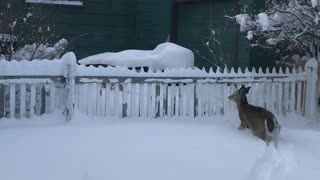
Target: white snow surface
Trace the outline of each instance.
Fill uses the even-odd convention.
[[[90,56],[80,60],[79,61],[80,64],[88,65],[89,64],[101,64],[114,66],[129,67],[148,67],[154,71],[158,69],[173,68],[190,68],[194,67],[194,55],[192,51],[186,48],[185,48],[173,43],[167,42],[159,45],[153,50],[126,50],[118,52],[108,52]]]
[[[268,146],[262,141],[246,131],[236,129],[239,123],[238,116],[234,114],[212,117],[191,119],[185,118],[142,119],[92,119],[77,112],[74,120],[70,122],[65,122],[59,113],[40,117],[31,120],[21,119],[23,120],[6,119],[0,121],[0,179],[11,180],[99,180],[103,179],[114,180],[193,180],[197,179],[206,180],[218,179],[227,180],[299,180],[303,179],[316,180],[320,177],[320,128],[319,124],[309,124],[306,120],[293,116],[278,118],[283,127],[277,149],[272,143]]]

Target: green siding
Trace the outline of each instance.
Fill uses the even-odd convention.
[[[126,49],[153,49],[156,45],[165,41],[170,28],[170,11],[169,0],[158,1],[154,0],[92,0],[90,1],[86,1],[85,7],[73,7],[75,8],[65,7],[61,8],[60,13],[61,19],[57,24],[63,33],[61,37],[69,37],[74,45],[73,49],[80,58],[83,57],[94,54],[109,51],[120,51]]]
[[[155,46],[168,40],[171,28],[171,16],[172,0],[86,0],[84,6],[39,5],[36,7],[42,7],[42,13],[47,14],[48,17],[32,24],[51,24],[51,32],[55,35],[49,38],[53,43],[61,38],[65,38],[70,41],[69,51],[73,51],[77,54],[78,58],[82,58],[91,55],[104,52],[113,52],[128,49],[153,49]],[[258,53],[250,52],[247,41],[244,36],[239,36],[238,27],[234,22],[224,17],[224,15],[234,15],[237,8],[237,0],[204,0],[190,3],[179,3],[178,7],[179,21],[178,19],[177,43],[192,50],[198,50],[204,56],[210,58],[208,51],[204,48],[203,43],[208,37],[210,26],[214,28],[218,34],[223,32],[224,36],[222,45],[225,56],[228,61],[229,66],[237,65],[241,67],[247,66],[250,59],[250,65],[262,64],[256,59],[263,58]],[[16,9],[17,14],[26,14],[29,8],[35,5],[24,3],[24,0],[12,0]],[[208,68],[213,65],[209,62],[205,61],[196,54],[196,66]],[[32,27],[24,30],[24,35],[25,43],[33,42]],[[256,2],[258,7],[249,6],[249,11],[263,6],[263,0],[260,0]],[[253,0],[241,0],[241,4],[252,4]],[[6,7],[0,2],[0,10]],[[239,37],[239,41],[235,41]]]
[[[105,52],[120,51],[126,49],[152,49],[160,43],[165,42],[170,32],[170,26],[171,0],[86,0],[84,6],[39,5],[35,6],[41,7],[44,15],[48,15],[47,21],[52,25],[51,29],[55,36],[50,40],[53,42],[61,38],[65,38],[70,41],[69,51],[74,51],[77,55],[79,59],[93,54]],[[34,6],[34,4],[24,3],[24,0],[12,0],[16,12],[19,12],[26,7]],[[0,9],[6,7],[2,3]],[[25,43],[34,42],[30,40]],[[32,27],[26,30],[31,31]],[[27,38],[28,32],[25,36]],[[26,14],[26,10],[23,14]]]
[[[249,42],[244,38],[240,38],[239,27],[231,20],[225,17],[225,15],[231,16],[236,14],[237,4],[235,0],[221,1],[223,0],[213,0],[209,1],[205,1],[189,3],[179,3],[178,8],[179,14],[177,39],[177,43],[194,51],[196,60],[196,66],[201,68],[203,67],[208,68],[214,66],[214,64],[212,55],[203,43],[207,42],[211,28],[215,30],[217,36],[221,36],[221,44],[225,63],[229,66],[238,66],[243,67],[249,64],[249,48],[246,48]],[[239,41],[235,40],[239,37]]]

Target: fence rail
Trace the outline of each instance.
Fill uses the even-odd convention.
[[[258,71],[245,69],[245,71],[231,69],[217,70],[216,72],[197,69],[167,69],[163,72],[159,71],[153,72],[139,72],[119,67],[111,67],[103,68],[87,67],[76,64],[76,59],[73,53],[67,53],[61,60],[26,62],[0,62],[0,117],[28,118],[33,116],[52,112],[57,109],[63,109],[68,120],[72,119],[74,108],[92,117],[149,117],[180,116],[197,117],[217,115],[222,115],[235,110],[235,105],[230,102],[227,97],[235,90],[235,85],[239,86],[243,84],[252,87],[248,96],[249,102],[255,105],[262,106],[279,115],[285,115],[289,113],[296,113],[310,117],[315,110],[316,104],[315,96],[317,77],[317,68],[312,61],[308,62],[304,72],[302,69],[289,71],[289,69],[276,71],[275,67],[270,71],[262,72],[261,67]],[[40,70],[35,72],[35,67]],[[49,69],[48,72],[42,69]]]

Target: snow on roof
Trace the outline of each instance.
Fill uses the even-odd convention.
[[[128,67],[147,67],[153,70],[168,68],[190,68],[194,67],[194,55],[192,51],[186,48],[180,46],[173,43],[166,42],[159,45],[153,50],[126,50],[118,52],[108,52],[95,55],[79,60],[79,64],[90,65],[99,64],[115,66]]]

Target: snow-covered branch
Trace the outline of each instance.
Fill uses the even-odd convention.
[[[274,48],[276,52],[278,52],[282,58],[288,57],[292,58],[292,56],[296,55],[310,57],[315,57],[320,63],[319,47],[320,49],[320,32],[319,15],[320,6],[319,0],[267,0],[267,9],[257,15],[239,14],[233,17],[240,26],[241,32],[247,33],[247,37],[251,42],[253,46],[260,46],[266,48]]]

